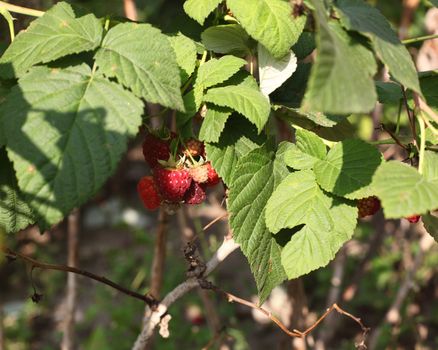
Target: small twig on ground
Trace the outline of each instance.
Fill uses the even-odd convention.
[[[143,295],[134,291],[128,289],[102,276],[96,275],[88,271],[64,265],[60,265],[44,263],[29,257],[25,255],[18,252],[13,251],[6,247],[0,249],[5,255],[8,259],[13,260],[18,259],[22,260],[31,265],[32,269],[36,268],[48,270],[53,270],[74,273],[94,280],[101,283],[109,286],[131,297],[141,300],[149,305],[154,308],[156,306],[157,302],[152,296],[148,295]]]
[[[77,274],[68,274],[67,279],[66,304],[63,328],[63,336],[61,346],[61,350],[72,350],[75,346],[75,336],[74,332],[77,295]],[[67,232],[68,238],[68,265],[75,268],[78,266],[78,250],[79,228],[80,224],[79,217],[79,211],[76,210],[68,216],[68,222]]]

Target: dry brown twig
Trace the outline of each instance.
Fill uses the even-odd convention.
[[[154,308],[157,302],[153,297],[148,294],[144,295],[128,289],[102,276],[99,276],[88,271],[73,267],[65,265],[60,265],[44,263],[27,256],[18,252],[12,250],[6,247],[1,247],[0,249],[10,261],[18,259],[22,260],[27,263],[31,266],[31,271],[36,268],[48,270],[53,270],[67,272],[77,274],[89,278],[113,288],[129,296],[140,300],[144,302]]]
[[[330,314],[334,311],[338,312],[340,314],[350,318],[356,322],[361,327],[363,334],[363,339],[358,346],[363,348],[366,336],[370,329],[362,323],[361,319],[351,314],[344,310],[335,303],[327,309],[321,317],[312,325],[304,331],[300,331],[296,329],[290,330],[273,314],[262,307],[254,303],[236,296],[228,292],[226,292],[204,279],[200,279],[198,282],[202,288],[214,291],[222,295],[230,302],[235,302],[257,310],[261,312],[280,328],[285,333],[290,337],[305,338],[310,333]]]

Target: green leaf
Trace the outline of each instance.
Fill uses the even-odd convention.
[[[230,55],[221,57],[220,59],[212,59],[207,62],[199,67],[197,76],[195,84],[201,86],[205,89],[210,87],[221,83],[225,81],[231,77],[239,71],[246,63],[246,61],[240,58]]]
[[[34,221],[31,211],[29,207],[24,200],[22,195],[18,188],[17,182],[12,165],[7,156],[5,149],[0,149],[0,169],[1,167],[0,176],[0,227],[8,233],[15,233],[33,223]]]
[[[266,97],[283,84],[293,74],[297,67],[297,59],[291,50],[281,59],[277,59],[273,56],[260,44],[258,46],[258,55],[259,77],[260,89]]]
[[[384,104],[393,103],[399,103],[403,98],[401,87],[399,84],[391,81],[387,82],[377,81],[375,83],[377,91],[378,97],[379,102]]]
[[[204,97],[204,101],[209,102],[222,107],[228,107],[238,112],[244,116],[257,127],[259,133],[260,133],[268,120],[271,107],[268,99],[259,91],[249,87],[240,85],[236,86],[228,86],[209,89]]]
[[[284,158],[286,163],[288,166],[298,170],[305,169],[311,169],[317,161],[325,158],[326,154],[326,147],[321,139],[315,134],[311,132],[304,129],[298,129],[296,132],[296,144],[291,147],[286,153]]]
[[[297,42],[306,22],[306,16],[301,16],[294,18],[292,15],[292,9],[288,2],[281,0],[227,0],[227,4],[234,15],[249,35],[259,42],[277,58],[281,58],[287,54],[291,47]]]
[[[207,158],[211,161],[214,168],[227,186],[230,186],[232,175],[235,170],[236,165],[239,158],[242,157],[254,149],[260,147],[267,139],[262,135],[257,135],[255,127],[246,120],[237,115],[232,115],[228,120],[224,129],[220,137],[219,142],[215,143],[207,143],[206,148]]]
[[[187,94],[183,96],[183,99],[185,112],[180,112],[179,110],[176,114],[176,122],[178,127],[182,127],[192,119],[198,111],[199,107],[196,103],[195,99],[194,90],[190,90]]]
[[[266,215],[266,225],[273,233],[277,233],[284,228],[293,228],[299,225],[311,223],[324,231],[329,231],[333,229],[334,223],[330,215],[330,208],[331,200],[319,187],[316,181],[314,173],[310,170],[302,170],[289,175],[280,184],[272,195],[267,204]]]
[[[316,48],[315,37],[314,33],[304,31],[300,36],[297,42],[292,48],[292,50],[296,56],[298,60],[302,60],[303,59],[312,53],[315,49]]]
[[[302,107],[303,111],[320,111],[325,113],[344,114],[368,112],[373,109],[377,100],[373,78],[377,67],[372,53],[351,36],[346,33],[336,22],[328,22],[325,10],[320,0],[310,0],[315,7],[315,17],[317,21],[318,29],[317,41],[318,53],[315,63],[313,67]]]
[[[326,265],[334,258],[336,253],[342,246],[346,242],[352,237],[356,225],[357,215],[357,209],[355,206],[345,202],[338,198],[331,198],[330,213],[335,225],[331,231],[325,231],[315,225],[309,224],[305,226],[298,232],[294,234],[289,242],[284,247],[281,254],[281,260],[284,268],[289,279],[296,278]]]
[[[174,52],[168,38],[157,29],[147,24],[125,23],[114,26],[108,31],[96,56],[96,63],[102,73],[108,77],[116,77],[120,83],[131,89],[139,97],[143,97],[149,102],[158,103],[164,106],[183,111],[184,107],[180,91],[180,76]]]
[[[429,211],[438,208],[438,186],[434,183],[428,181],[412,167],[397,161],[391,161],[382,164],[377,170],[373,178],[373,186],[375,193],[381,200],[384,212],[386,218],[399,218],[414,215],[419,215],[424,214]]]
[[[373,176],[382,161],[382,156],[375,147],[359,139],[350,139],[338,143],[330,150],[325,159],[315,163],[314,170],[318,183],[324,190],[349,199],[357,199],[367,197],[374,194],[371,186]]]
[[[103,28],[98,19],[92,14],[77,18],[71,6],[64,2],[60,2],[47,11],[42,17],[32,22],[26,30],[19,33],[15,39],[8,48],[0,60],[0,77],[7,78],[19,77],[31,67],[39,63],[46,63],[57,59],[64,56],[85,51],[94,50],[101,42]]]
[[[424,163],[425,165],[423,174],[425,179],[430,182],[435,184],[438,185],[438,153],[426,150],[424,156]]]
[[[420,83],[421,89],[428,105],[436,111],[434,112],[438,112],[438,72],[428,72],[428,74],[420,78]]]
[[[427,214],[422,216],[422,220],[424,227],[429,234],[434,238],[437,243],[438,241],[438,217],[435,216],[430,213]]]
[[[421,93],[416,69],[409,53],[405,46],[402,44],[384,16],[375,8],[361,0],[337,0],[337,7],[341,15],[341,23],[349,30],[355,30],[365,35],[370,38],[373,48],[379,57],[388,67],[390,73],[401,83],[406,87],[415,91]]]
[[[213,12],[222,1],[223,0],[187,0],[184,4],[184,10],[188,16],[192,18],[202,25],[203,25],[205,20],[211,12]]]
[[[84,203],[97,192],[116,168],[121,156],[126,150],[128,138],[136,134],[140,125],[143,106],[142,102],[130,92],[125,90],[119,85],[102,77],[93,76],[90,68],[86,64],[61,70],[37,66],[19,80],[19,85],[14,87],[5,102],[0,106],[1,126],[6,132],[8,153],[14,165],[20,188],[43,230],[58,222],[74,208]]]
[[[177,62],[182,71],[181,76],[182,80],[187,80],[194,71],[196,66],[197,56],[197,51],[195,42],[193,40],[179,32],[177,35],[172,36],[168,37],[175,53]]]
[[[201,128],[199,134],[199,139],[205,142],[214,143],[218,142],[221,134],[224,128],[229,116],[231,115],[232,111],[226,108],[210,105],[212,106],[208,106],[206,114],[202,123]]]
[[[275,105],[273,110],[279,110],[283,114],[283,118],[287,119],[293,122],[298,119],[307,119],[315,124],[325,127],[329,128],[334,126],[343,121],[347,119],[344,116],[326,115],[320,112],[304,112],[297,108],[289,107],[287,106]]]
[[[240,245],[242,251],[249,261],[252,272],[255,278],[260,298],[260,305],[266,299],[272,289],[286,278],[280,259],[280,247],[265,225],[264,215],[267,201],[278,184],[288,172],[282,158],[285,147],[281,147],[277,153],[270,152],[264,147],[254,150],[240,159],[230,188],[229,201],[230,223],[233,230],[233,236]]]
[[[328,127],[323,127],[310,120],[310,117],[313,115],[298,113],[294,115],[289,108],[287,113],[278,112],[277,116],[289,123],[292,127],[297,128],[297,127],[306,129],[313,132],[323,139],[331,141],[341,141],[355,136],[355,127],[349,122],[347,118],[342,118],[342,120],[332,126]]]
[[[207,50],[222,54],[232,54],[237,56],[244,57],[251,54],[252,49],[254,45],[245,30],[239,24],[229,24],[227,25],[220,25],[207,28],[201,35],[202,41]]]
[[[285,228],[295,228],[305,224],[299,231],[292,235],[291,239],[284,247],[281,254],[282,264],[287,274],[290,279],[298,277],[327,264],[335,255],[344,242],[351,238],[356,224],[357,210],[355,206],[343,200],[327,195],[321,190],[316,182],[314,173],[310,170],[302,170],[287,176],[276,189],[267,203],[266,212],[266,224],[274,234]]]

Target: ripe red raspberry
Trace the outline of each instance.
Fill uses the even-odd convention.
[[[191,155],[192,157],[196,157],[200,156],[205,157],[205,149],[204,144],[202,141],[191,138],[185,141],[185,148],[182,149],[182,153],[186,155],[187,156]]]
[[[209,168],[207,164],[203,164],[199,165],[196,164],[195,166],[189,169],[189,172],[194,181],[198,182],[199,183],[203,183],[207,182],[209,178],[208,177]]]
[[[208,177],[207,186],[213,186],[217,185],[220,181],[220,177],[219,176],[212,166],[210,162],[207,162],[206,165],[208,169]]]
[[[381,207],[380,201],[376,196],[373,196],[369,197],[360,199],[357,203],[357,205],[359,212],[359,217],[362,218],[367,216],[374,215]]]
[[[153,176],[158,188],[160,195],[161,193],[162,198],[170,202],[180,202],[183,198],[185,193],[190,186],[192,179],[186,169],[168,168],[158,166],[154,168]]]
[[[146,161],[152,169],[158,164],[158,160],[168,160],[170,153],[170,143],[168,140],[164,140],[152,134],[147,134],[143,143],[143,154]]]
[[[146,176],[141,178],[137,186],[137,190],[139,195],[142,200],[145,207],[150,210],[155,210],[160,206],[161,200],[160,196],[156,187],[154,180],[151,176]]]
[[[411,223],[416,223],[420,220],[421,216],[419,215],[413,215],[405,218]]]
[[[189,188],[186,193],[185,192],[184,199],[185,203],[190,204],[199,204],[203,202],[205,200],[206,196],[205,189],[205,185],[197,183],[196,181],[192,181],[192,182]]]

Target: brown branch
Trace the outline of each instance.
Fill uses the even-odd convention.
[[[228,213],[226,213],[224,214],[219,216],[214,219],[206,225],[203,227],[203,231],[205,231],[215,224],[217,222],[223,219],[228,217]]]
[[[18,258],[30,264],[32,269],[37,268],[48,270],[62,271],[77,274],[89,278],[101,283],[109,286],[129,296],[140,300],[144,302],[154,309],[157,303],[156,299],[149,295],[143,295],[134,291],[128,289],[102,276],[99,276],[87,271],[73,267],[64,265],[49,264],[36,260],[18,252],[12,251],[11,249],[4,247],[6,248],[1,248],[7,258],[14,260]]]
[[[132,350],[142,350],[144,346],[151,338],[156,327],[159,325],[162,318],[167,312],[168,308],[177,300],[183,296],[188,292],[199,285],[197,278],[193,277],[187,280],[176,287],[158,304],[154,310],[147,310],[143,322],[143,327],[133,346]],[[213,256],[206,265],[206,268],[203,276],[207,276],[224,260],[235,250],[240,246],[230,237],[225,237],[224,241]]]
[[[351,314],[344,310],[335,303],[325,311],[323,315],[311,326],[304,331],[300,331],[296,329],[290,330],[275,316],[273,314],[262,307],[254,303],[236,296],[228,292],[226,292],[204,279],[197,280],[202,288],[212,290],[222,295],[230,302],[235,302],[257,310],[261,312],[280,328],[286,334],[291,337],[304,338],[318,326],[328,315],[334,311],[338,312],[340,314],[350,318],[354,321],[361,327],[363,334],[363,338],[364,338],[359,346],[364,343],[365,338],[370,329],[364,326],[361,319]]]
[[[67,283],[66,302],[65,315],[63,327],[63,336],[61,346],[61,350],[69,350],[74,349],[75,337],[74,332],[77,295],[77,274],[68,274]],[[78,247],[79,225],[79,211],[75,210],[68,218],[68,226],[67,230],[68,240],[68,265],[72,267],[78,267]]]

